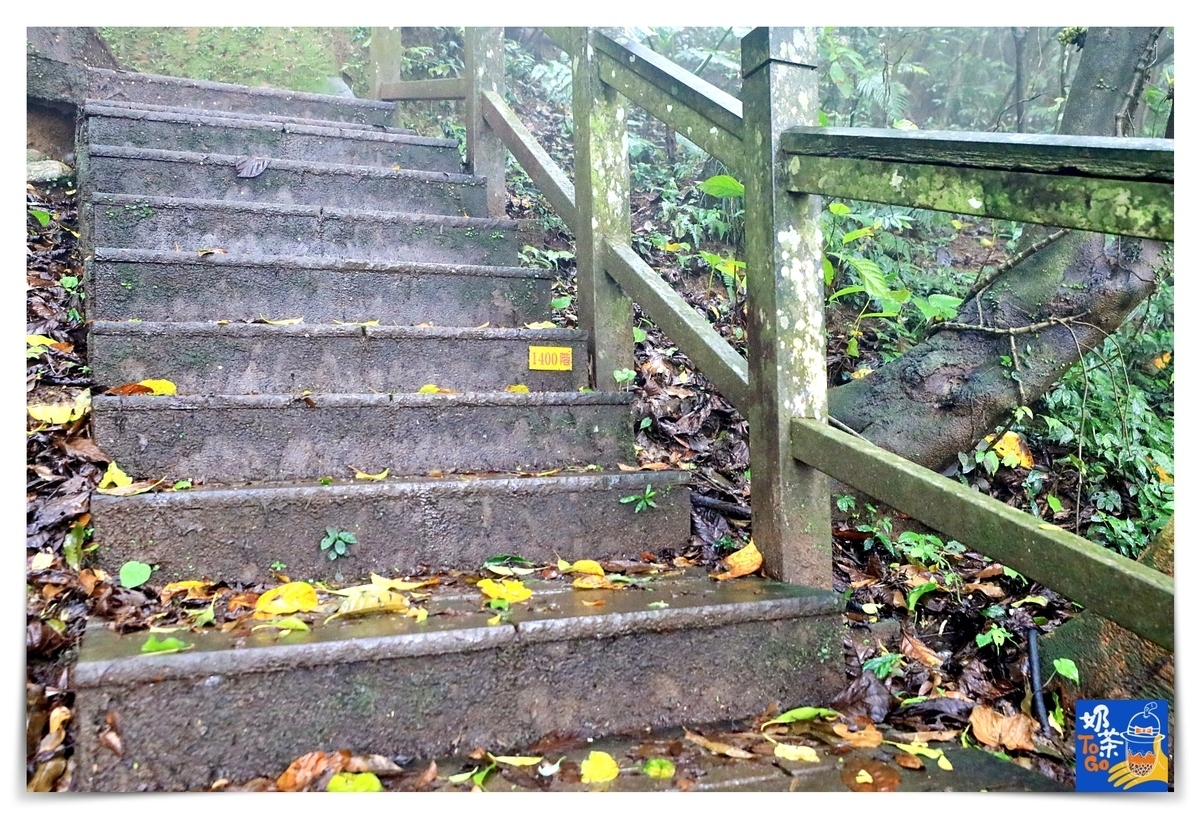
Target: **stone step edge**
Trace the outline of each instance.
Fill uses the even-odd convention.
[[[391,112],[395,109],[394,103],[333,95],[273,88],[261,88],[237,84],[170,76],[150,73],[88,67],[89,77],[107,78],[117,80],[130,80],[152,85],[195,88],[211,91],[238,93],[257,97],[304,100],[312,102],[333,103],[374,111]]]
[[[171,509],[222,507],[238,503],[268,503],[282,499],[312,500],[331,494],[351,499],[366,500],[390,498],[433,491],[443,496],[472,495],[483,493],[506,495],[517,493],[539,495],[561,492],[608,491],[628,485],[632,488],[647,483],[673,487],[684,487],[690,482],[690,471],[666,469],[649,471],[561,472],[553,475],[528,477],[508,475],[471,476],[451,474],[441,477],[395,475],[380,481],[364,482],[339,479],[327,485],[312,481],[281,483],[262,482],[239,485],[204,485],[181,491],[147,493],[125,497],[93,493],[91,500],[94,513],[106,506],[118,505],[145,508],[165,507]]]
[[[349,121],[317,119],[274,114],[257,114],[249,112],[227,111],[215,109],[196,108],[119,100],[106,100],[87,97],[85,103],[118,110],[170,113],[200,111],[208,117],[232,120],[242,120],[266,124],[295,125],[330,128],[367,133],[416,136],[415,130]]]
[[[105,659],[87,659],[85,653],[75,667],[74,680],[78,688],[139,684],[162,680],[232,674],[269,673],[299,666],[316,667],[353,662],[411,658],[450,653],[466,653],[520,644],[560,642],[583,639],[603,639],[629,634],[717,628],[741,623],[833,615],[843,611],[842,597],[832,592],[751,579],[750,583],[764,585],[764,598],[748,601],[688,604],[687,598],[677,599],[672,607],[556,618],[522,611],[506,624],[483,625],[486,614],[478,614],[478,625],[323,641],[182,652],[168,655],[135,655]],[[539,601],[546,605],[555,595],[577,594],[573,588],[542,593]],[[666,596],[671,592],[664,582],[655,585],[655,596]],[[136,650],[135,639],[129,639],[129,650]],[[408,629],[404,621],[397,627]]]
[[[383,406],[410,408],[475,406],[480,407],[498,406],[525,407],[571,405],[576,406],[610,406],[632,405],[632,393],[596,392],[540,392],[520,393],[498,392],[475,392],[452,394],[392,393],[388,394],[326,394],[311,396],[318,409],[329,409]],[[182,411],[201,409],[280,409],[292,407],[296,402],[296,396],[288,394],[271,395],[161,396],[134,395],[128,396],[100,395],[92,399],[93,412]]]
[[[471,227],[482,230],[501,229],[516,232],[524,229],[532,229],[537,221],[451,216],[390,211],[336,208],[317,206],[246,202],[95,192],[90,197],[92,206],[136,206],[223,211],[233,214],[244,213],[257,213],[315,217],[328,216],[332,218],[367,219],[373,222],[404,222],[434,226],[457,227]]]
[[[197,337],[246,338],[296,337],[301,338],[349,338],[360,337],[368,339],[397,340],[451,339],[544,342],[575,342],[587,340],[587,333],[583,330],[563,328],[531,329],[527,328],[388,326],[380,325],[305,323],[282,325],[254,323],[208,321],[176,322],[136,321],[97,321],[88,323],[91,334],[130,337],[173,335]]]
[[[357,259],[327,259],[309,256],[275,256],[211,253],[200,257],[194,252],[129,248],[97,247],[90,253],[93,261],[106,263],[187,264],[239,267],[274,267],[282,263],[297,269],[384,272],[400,274],[477,276],[553,279],[560,274],[552,269],[424,262],[376,261]]]
[[[86,101],[83,108],[85,116],[180,124],[240,130],[265,130],[284,133],[355,140],[355,141],[389,143],[456,149],[459,143],[449,139],[421,136],[408,129],[384,129],[352,123],[332,123],[326,120],[307,120],[300,118],[276,117],[255,118],[251,113],[215,112],[208,109],[147,105],[139,105],[132,103],[119,104],[103,101]]]
[[[459,185],[483,187],[486,183],[486,177],[440,171],[427,171],[408,169],[397,169],[366,165],[356,165],[340,163],[324,163],[278,159],[270,159],[267,170],[284,170],[315,175],[346,176],[363,176],[394,180],[398,182],[425,183],[447,183]],[[87,149],[89,157],[102,157],[233,168],[245,156],[121,146],[91,143]]]

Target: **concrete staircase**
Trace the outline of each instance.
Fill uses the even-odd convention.
[[[550,276],[517,266],[521,246],[540,243],[533,225],[486,217],[482,179],[460,173],[457,145],[394,128],[391,104],[92,69],[78,136],[92,372],[105,387],[153,377],[176,382],[178,396],[96,396],[93,405],[94,438],[135,479],[191,480],[195,489],[92,499],[97,562],[113,574],[130,558],[157,565],[152,584],[185,579],[267,582],[277,560],[294,579],[360,581],[373,571],[393,577],[424,566],[477,569],[488,556],[507,552],[535,560],[630,557],[687,543],[690,520],[686,473],[618,471],[635,460],[629,394],[588,391],[587,336],[578,330],[525,328],[549,317]],[[754,714],[776,699],[786,704],[825,702],[841,685],[839,603],[833,594],[757,580],[720,584],[687,576],[659,579],[643,590],[583,592],[544,582],[506,623],[489,627],[474,588],[433,599],[427,622],[394,615],[331,623],[280,640],[263,632],[188,634],[195,648],[173,656],[140,655],[145,633],[121,636],[95,623],[86,634],[76,671],[77,788],[92,790],[205,789],[217,778],[243,779],[277,771],[305,751],[343,747],[395,755],[437,755],[481,745],[493,751],[518,748],[553,730],[586,730],[598,735]],[[568,349],[573,365],[566,371],[530,370],[530,346]],[[318,547],[328,525],[355,533],[358,544],[333,563]],[[660,508],[640,515],[619,499],[652,485]],[[261,175],[240,177],[248,157],[268,160]],[[381,482],[354,481],[351,468],[390,474]],[[455,394],[418,394],[430,382]],[[120,734],[122,755],[111,750],[113,730]],[[302,317],[295,324],[246,323]]]

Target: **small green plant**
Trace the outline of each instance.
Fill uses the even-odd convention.
[[[993,622],[988,630],[976,636],[975,639],[978,647],[984,648],[990,645],[998,652],[1006,643],[1013,639],[1013,634],[1004,628]]]
[[[856,511],[856,498],[852,495],[838,495],[835,500],[837,509],[844,513],[851,513]]]
[[[880,655],[867,660],[863,664],[863,671],[873,673],[881,680],[885,681],[893,675],[902,675],[903,655],[899,653],[884,652]]]
[[[1081,684],[1078,668],[1076,664],[1071,658],[1061,657],[1055,659],[1053,663],[1055,673],[1062,676],[1077,685]]]
[[[327,536],[321,540],[320,548],[327,553],[328,559],[332,561],[348,554],[348,546],[357,542],[356,537],[348,531],[341,531],[331,526],[326,528]]]
[[[571,295],[565,295],[563,296],[557,297],[551,300],[551,307],[556,310],[564,310],[570,307],[573,299]]]
[[[635,375],[635,371],[628,369],[619,369],[613,371],[613,377],[619,387],[628,387],[634,381]]]
[[[635,513],[639,513],[649,508],[658,508],[653,499],[657,494],[649,483],[643,493],[631,495],[620,498],[620,504],[636,503],[634,509]]]
[[[278,573],[286,570],[287,566],[286,564],[279,560],[276,560],[271,563],[270,568],[272,571]]]
[[[908,560],[927,566],[935,566],[943,570],[948,570],[950,566],[947,555],[964,553],[966,547],[954,540],[944,543],[938,536],[908,531],[900,534],[896,541],[896,545]]]

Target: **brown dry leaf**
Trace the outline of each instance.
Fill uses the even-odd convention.
[[[295,760],[275,782],[278,789],[285,792],[295,792],[305,789],[324,773],[329,771],[335,774],[344,770],[351,757],[349,750],[338,750],[330,755],[320,751],[311,752]]]
[[[965,583],[962,590],[968,593],[978,591],[993,599],[1000,599],[1008,595],[1000,586],[990,583],[984,583],[974,582],[974,583]]]
[[[634,472],[640,470],[635,466],[631,466],[621,463],[617,463],[619,471]]]
[[[57,757],[49,760],[39,765],[27,785],[27,792],[48,792],[52,791],[56,782],[66,770],[67,762],[65,758]]]
[[[1034,751],[1033,733],[1037,725],[1034,719],[1022,713],[1017,713],[1011,716],[1005,716],[986,706],[978,705],[972,711],[969,720],[975,737],[984,744],[993,747],[1003,747],[1009,750],[1019,750]]]
[[[927,744],[932,742],[953,741],[958,739],[960,731],[954,730],[933,730],[929,731],[918,731],[903,733],[897,733],[893,734],[894,738],[906,743],[917,744]]]
[[[591,607],[597,607],[605,605],[606,601],[603,599],[596,599],[592,600],[582,600],[582,604]]]
[[[895,791],[899,786],[901,779],[900,773],[885,763],[873,760],[848,762],[843,765],[840,774],[843,781],[850,790],[857,792],[888,792]]]
[[[93,462],[110,462],[111,458],[102,451],[90,438],[74,437],[63,441],[61,445],[65,453],[69,456],[87,460]]]
[[[853,747],[862,748],[876,748],[883,742],[883,736],[873,724],[866,725],[856,731],[852,731],[847,724],[840,723],[832,725],[833,731],[848,744]]]
[[[752,539],[747,545],[725,558],[724,561],[730,570],[712,577],[720,581],[748,575],[758,571],[762,564],[763,559]]]
[[[396,774],[404,772],[403,768],[385,756],[376,754],[369,755],[357,755],[350,758],[343,772],[359,773],[368,772],[378,774]]]
[[[241,592],[230,597],[227,603],[227,611],[233,612],[241,608],[255,610],[259,598],[259,594],[248,592]]]
[[[140,383],[126,383],[109,389],[106,394],[122,396],[144,394],[153,394],[153,389]]]
[[[904,768],[912,770],[924,770],[924,763],[916,756],[909,753],[900,753],[895,756],[896,763]]]
[[[743,759],[753,758],[754,754],[733,745],[708,739],[685,728],[685,739],[700,746],[714,754]]]
[[[698,563],[695,561],[682,556],[677,556],[672,560],[672,564],[676,567],[684,568],[694,566]]]
[[[215,593],[210,591],[213,583],[197,580],[187,580],[170,583],[164,587],[160,593],[160,601],[165,604],[172,598],[182,594],[187,599],[207,601],[214,597]]]
[[[979,570],[976,574],[976,579],[981,580],[1004,574],[1005,567],[998,563],[992,563]]]
[[[914,635],[904,632],[901,637],[900,650],[905,656],[930,668],[940,667],[943,662],[939,656]]]
[[[429,766],[422,774],[415,784],[415,788],[419,790],[429,786],[437,777],[438,769],[435,761],[431,761]]]

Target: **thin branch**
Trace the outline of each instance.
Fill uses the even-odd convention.
[[[1068,230],[1059,230],[1044,237],[996,267],[994,271],[988,275],[979,277],[972,286],[965,299],[969,300],[979,294],[999,277],[1037,252],[1067,234]]]
[[[1077,315],[1062,318],[1058,317],[1052,317],[1042,322],[1019,327],[1004,328],[954,322],[946,322],[935,325],[937,330],[947,329],[965,331],[977,331],[995,335],[1014,336],[1032,333],[1058,325],[1065,325],[1076,322],[1088,313],[1084,312]]]
[[[865,440],[866,438],[855,430],[833,416],[828,416],[828,424],[846,433]]]
[[[1125,137],[1127,128],[1132,126],[1133,114],[1145,80],[1148,66],[1155,49],[1155,46],[1163,28],[1159,27],[1152,31],[1137,61],[1132,82],[1127,92],[1122,107],[1115,117],[1116,129],[1116,136]]]

